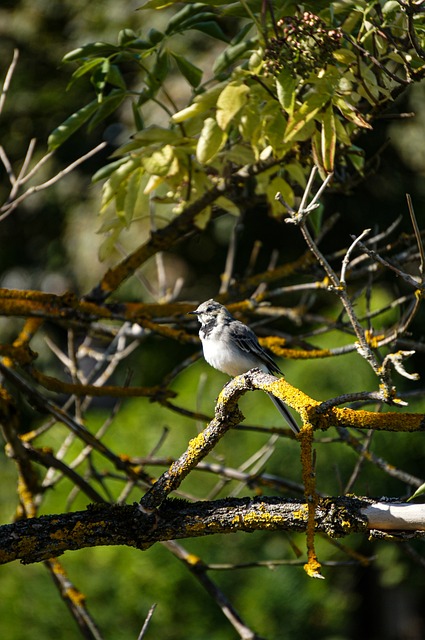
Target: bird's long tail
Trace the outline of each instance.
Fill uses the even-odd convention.
[[[278,398],[271,393],[267,393],[278,410],[285,419],[292,430],[297,436],[300,430],[295,420],[282,400]]]

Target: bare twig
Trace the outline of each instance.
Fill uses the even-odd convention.
[[[107,146],[107,142],[102,142],[85,154],[60,171],[54,176],[42,183],[28,188],[25,192],[12,200],[8,200],[0,209],[1,214],[0,218],[0,222],[8,216],[20,204],[35,193],[37,193],[50,187],[74,170],[74,169]],[[53,152],[48,152],[43,158],[43,163],[53,155]],[[25,175],[27,176],[21,178],[20,184],[22,184],[28,180],[30,174]],[[39,169],[41,165],[41,160],[36,167]],[[18,185],[17,180],[14,186]],[[31,174],[31,176],[34,172],[34,168]]]
[[[0,114],[2,113],[4,106],[6,98],[15,69],[18,61],[19,55],[19,50],[15,48],[13,53],[13,57],[10,65],[7,72],[3,85],[0,96]]]
[[[156,603],[154,603],[150,608],[146,617],[138,638],[138,640],[142,640],[146,633],[152,617],[156,607]]]

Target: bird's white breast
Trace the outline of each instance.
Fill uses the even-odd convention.
[[[258,361],[247,353],[242,352],[239,348],[233,345],[229,340],[223,339],[223,336],[219,337],[215,337],[212,331],[207,338],[202,340],[204,357],[208,364],[232,377],[246,372],[254,367],[259,366]]]

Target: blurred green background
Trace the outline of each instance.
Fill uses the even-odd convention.
[[[211,574],[249,625],[268,639],[366,640],[419,640],[425,636],[423,569],[411,556],[415,551],[423,558],[423,543],[415,541],[408,547],[387,542],[369,542],[362,536],[353,536],[341,542],[376,560],[371,566],[350,565],[324,568],[325,581],[310,580],[300,566],[215,571]],[[50,131],[93,96],[90,87],[76,84],[65,94],[72,70],[60,63],[64,53],[93,40],[115,41],[120,28],[161,28],[170,12],[137,13],[140,2],[28,0],[2,3],[0,10],[0,66],[3,79],[16,46],[21,54],[0,124],[1,143],[18,167],[32,136],[39,140],[36,155],[41,156]],[[163,546],[157,545],[144,553],[124,548],[94,548],[66,554],[62,560],[71,580],[87,595],[87,604],[106,639],[136,639],[151,604],[158,603],[146,637],[164,640],[229,640],[237,637],[216,606],[183,567]],[[97,260],[99,185],[91,184],[91,176],[106,158],[106,151],[46,192],[34,196],[0,224],[0,287],[40,289],[60,293],[69,288],[81,295],[94,286],[106,267]],[[425,197],[425,85],[421,83],[399,99],[398,112],[417,111],[415,120],[381,119],[363,141],[367,156],[376,170],[348,196],[332,195],[326,199],[327,212],[340,211],[341,221],[326,240],[328,247],[346,245],[349,233],[357,234],[372,222],[382,228],[403,214],[402,230],[410,230],[405,193],[412,193],[419,224],[423,228]],[[25,567],[16,564],[0,567],[0,637],[15,640],[54,638],[66,640],[79,637],[76,626],[59,598],[49,575],[42,565]],[[154,448],[164,429],[170,429],[159,451],[162,457],[179,455],[198,428],[192,421],[143,400],[125,402],[104,442],[116,451],[144,457]],[[181,543],[208,563],[239,563],[296,558],[292,543],[304,552],[305,536],[260,533],[193,540]],[[318,400],[375,385],[365,363],[353,354],[333,360],[281,363],[288,380]],[[187,297],[200,300],[216,293],[229,236],[229,217],[212,225],[199,243],[187,241],[171,265],[181,269],[188,282]],[[174,383],[181,405],[209,413],[226,378],[199,361],[182,373]],[[338,495],[351,475],[356,455],[339,444],[325,443],[331,433],[316,437],[318,491]],[[155,384],[191,348],[172,345],[153,337],[142,352],[133,353],[134,384]],[[125,110],[98,129],[72,138],[55,156],[46,169],[46,178],[105,138],[114,147],[126,140],[128,119]],[[423,435],[375,434],[373,451],[392,464],[420,477],[424,467]],[[240,430],[229,433],[210,459],[236,467],[267,440],[267,436]],[[353,490],[357,495],[407,497],[407,487],[367,464]],[[297,255],[302,244],[291,228],[285,237],[260,217],[244,230],[247,241],[262,225],[265,256],[276,245],[285,256]],[[302,481],[297,443],[281,440],[266,467],[266,472],[280,474],[295,482]],[[0,522],[9,522],[14,512],[16,475],[13,462],[0,452]],[[275,425],[276,416],[268,399],[257,393],[244,398],[241,406],[249,424]],[[214,476],[198,471],[181,486],[184,495],[206,494],[217,485]],[[44,501],[42,513],[60,512],[71,487],[65,480]],[[351,558],[329,541],[317,539],[319,560],[346,561]],[[89,429],[94,430],[109,415],[109,408],[99,404],[90,414]],[[205,56],[216,55],[196,34],[185,43]],[[2,340],[16,335],[17,320],[0,319]],[[143,295],[134,283],[125,287],[122,296],[137,299]],[[0,166],[0,193],[2,202],[9,188],[4,168]],[[424,373],[423,357],[414,357],[408,369]],[[336,335],[315,342],[319,346],[336,346]],[[424,411],[425,403],[411,401],[409,411]],[[234,482],[223,487],[220,497],[238,489]],[[85,508],[86,501],[78,497],[71,508]],[[392,292],[390,284],[380,292],[384,300]],[[153,428],[141,430],[140,417]],[[203,388],[197,392],[202,375],[207,377]],[[376,153],[385,144],[385,151],[377,158]],[[128,500],[138,500],[137,491]]]

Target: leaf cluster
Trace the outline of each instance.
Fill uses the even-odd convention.
[[[299,10],[290,2],[273,9],[269,2],[264,13],[261,3],[188,2],[171,17],[164,32],[153,28],[141,36],[130,30],[121,31],[116,45],[96,41],[67,54],[64,61],[77,64],[71,83],[89,75],[97,97],[68,118],[50,136],[49,145],[54,150],[87,122],[90,129],[102,122],[127,100],[131,102],[134,132],[131,140],[113,153],[117,159],[99,171],[93,179],[104,181],[101,232],[107,235],[100,252],[103,259],[110,253],[121,235],[154,197],[159,216],[179,215],[183,203],[194,202],[214,186],[228,180],[230,176],[256,174],[256,193],[264,195],[274,216],[282,216],[282,208],[273,198],[278,190],[292,208],[314,161],[323,176],[336,170],[343,191],[349,178],[364,173],[364,155],[356,143],[360,132],[371,128],[374,118],[387,108],[403,89],[424,74],[424,61],[419,43],[412,40],[412,32],[419,41],[423,36],[421,14],[409,21],[399,2],[332,2],[317,14]],[[203,69],[189,55],[180,53],[183,38],[196,29],[222,50],[211,65]],[[230,191],[199,213],[198,225],[205,226],[215,205],[234,214],[238,212],[238,197]],[[178,74],[192,89],[186,105],[182,109],[168,90],[168,82]],[[167,126],[151,125],[143,116],[152,102],[165,111]],[[137,87],[126,85],[125,70],[130,63],[137,69]],[[229,19],[238,25],[238,33],[229,41],[225,28]],[[147,2],[142,8],[162,10],[171,3]]]

